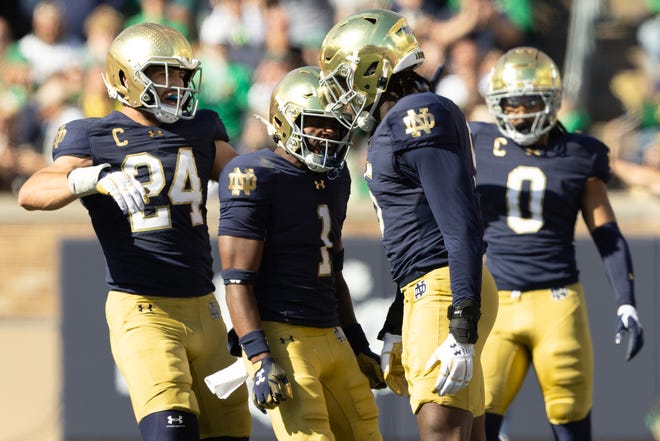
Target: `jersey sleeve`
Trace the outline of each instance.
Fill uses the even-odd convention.
[[[459,143],[459,136],[456,129],[456,113],[455,105],[447,99],[434,94],[417,94],[402,99],[389,112],[386,120],[395,151],[431,146],[446,145],[455,145]]]
[[[199,109],[196,114],[195,120],[200,130],[205,130],[213,141],[222,141],[229,142],[229,137],[224,123],[216,111],[209,109]]]
[[[410,176],[415,175],[422,187],[434,217],[443,236],[449,255],[449,264],[454,305],[462,300],[469,299],[480,302],[480,294],[483,246],[483,231],[472,171],[466,161],[465,153],[459,153],[466,146],[443,147],[433,147],[419,148],[405,152],[399,159],[403,171]]]
[[[92,156],[88,135],[88,130],[95,118],[88,118],[86,119],[74,120],[60,126],[53,141],[52,156],[54,160],[61,156],[90,157]]]
[[[230,161],[221,173],[219,181],[220,217],[218,235],[225,235],[257,240],[264,240],[266,235],[270,208],[269,187],[274,184],[274,174],[269,168],[257,166],[248,161],[244,161],[245,156],[239,156]]]
[[[604,144],[594,138],[589,138],[593,155],[593,167],[591,175],[600,179],[607,183],[611,177],[611,170],[609,164],[609,148]]]

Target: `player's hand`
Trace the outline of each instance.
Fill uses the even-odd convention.
[[[451,332],[447,338],[433,353],[429,359],[425,369],[428,374],[439,362],[439,372],[434,391],[441,396],[452,394],[465,387],[472,378],[474,349],[472,344],[457,342]]]
[[[132,176],[124,172],[117,171],[106,175],[97,182],[96,188],[99,193],[112,196],[113,198],[124,214],[132,214],[145,209],[146,191],[140,182]]]
[[[383,372],[381,368],[381,361],[380,357],[369,349],[356,355],[359,367],[361,371],[367,378],[371,389],[382,389],[386,387]]]
[[[639,320],[636,308],[632,305],[626,304],[619,307],[617,311],[617,322],[615,338],[615,343],[620,344],[623,338],[624,334],[628,333],[628,344],[626,354],[626,361],[630,361],[642,348],[644,343],[643,331],[642,326]]]
[[[342,329],[357,359],[360,370],[367,378],[372,389],[382,389],[386,387],[381,368],[381,361],[379,356],[370,349],[368,340],[361,326],[357,323],[352,323],[354,324],[342,326]]]
[[[401,396],[409,396],[407,380],[405,379],[404,370],[402,363],[402,336],[386,333],[383,336],[383,347],[381,353],[381,366],[384,378],[386,383],[393,392]]]
[[[256,370],[253,379],[253,402],[260,411],[265,414],[267,409],[272,409],[276,407],[283,401],[293,398],[293,391],[285,372],[275,361],[272,357],[266,357],[255,362]]]

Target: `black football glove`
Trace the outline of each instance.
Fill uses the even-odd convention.
[[[626,354],[626,361],[630,361],[642,348],[644,343],[643,330],[637,314],[636,308],[632,305],[626,304],[619,307],[617,311],[617,322],[615,338],[615,343],[620,344],[623,338],[623,334],[628,333],[628,344]]]
[[[294,398],[292,388],[284,371],[275,361],[272,357],[266,357],[254,363],[256,370],[253,379],[253,402],[260,411],[265,414],[267,409],[272,409],[276,407],[283,401]]]

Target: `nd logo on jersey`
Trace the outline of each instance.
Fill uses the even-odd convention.
[[[402,119],[406,127],[406,134],[410,134],[414,138],[421,136],[421,132],[427,133],[427,135],[431,133],[431,129],[435,126],[435,119],[433,114],[429,113],[427,108],[420,108],[418,114],[412,109],[407,110],[407,115]]]
[[[229,180],[228,189],[231,190],[231,194],[235,196],[240,195],[241,191],[248,197],[256,188],[257,182],[257,178],[254,172],[253,168],[246,168],[243,173],[238,167],[235,167],[233,171],[229,173]]]

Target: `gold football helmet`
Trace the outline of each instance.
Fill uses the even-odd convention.
[[[103,78],[111,98],[113,98],[130,107],[141,108],[155,115],[158,120],[167,123],[173,123],[180,118],[187,119],[193,118],[196,112],[199,98],[199,89],[198,85],[201,81],[201,62],[193,57],[191,45],[181,33],[170,27],[154,23],[140,23],[126,28],[112,42],[106,60],[106,72]],[[147,68],[156,65],[163,66],[167,74],[165,84],[156,84],[144,73]],[[171,68],[183,69],[186,73],[183,87],[169,86],[169,76]],[[162,102],[155,87],[169,89],[176,93],[176,99],[170,103]]]
[[[274,140],[283,148],[313,171],[318,172],[324,172],[342,168],[350,147],[350,131],[340,123],[333,112],[325,110],[326,103],[319,94],[319,88],[320,68],[313,66],[306,66],[291,70],[275,87],[271,95],[270,106],[270,126]],[[336,135],[334,139],[318,136],[314,133],[306,134],[304,130],[309,126],[331,127]]]
[[[413,69],[423,63],[424,55],[405,18],[393,11],[382,9],[370,9],[355,13],[338,22],[327,34],[320,49],[320,65],[322,73],[321,86],[333,110],[347,108],[352,117],[347,123],[351,128],[356,124],[365,130],[370,131],[373,121],[372,115],[392,75],[407,69]]]
[[[489,110],[496,120],[497,126],[502,134],[525,146],[533,144],[543,135],[551,130],[557,122],[557,112],[561,106],[562,92],[562,85],[559,70],[551,58],[541,51],[530,47],[519,47],[510,50],[500,57],[492,69],[486,98],[486,102]],[[503,110],[504,103],[517,103],[533,102],[535,98],[543,102],[543,109],[536,112],[527,112],[523,114],[506,114]],[[524,124],[513,125],[512,120],[524,120]]]

